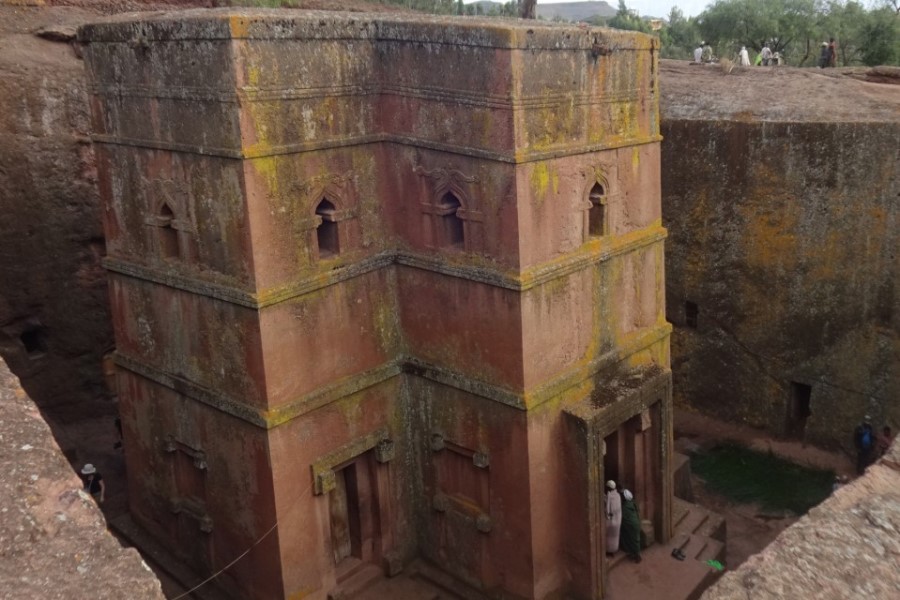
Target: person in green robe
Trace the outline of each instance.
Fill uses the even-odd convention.
[[[620,546],[634,562],[638,563],[642,560],[640,555],[641,545],[640,541],[641,533],[641,522],[638,507],[631,492],[627,489],[622,492],[623,499],[622,506],[622,517],[620,533]]]

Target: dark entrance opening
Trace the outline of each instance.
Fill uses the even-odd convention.
[[[25,331],[20,335],[20,339],[26,351],[31,358],[36,358],[43,355],[47,350],[45,333],[41,327],[35,327]]]
[[[699,309],[696,303],[689,301],[685,301],[685,323],[687,327],[693,328],[697,328],[698,318]]]
[[[367,452],[335,468],[335,487],[329,494],[329,507],[332,550],[336,569],[336,582],[340,585],[363,570],[376,575],[381,571],[371,565],[380,559],[381,517],[378,488],[377,465],[371,452]]]
[[[795,382],[791,382],[791,396],[788,405],[788,410],[786,430],[788,436],[798,438],[802,438],[805,431],[806,424],[808,419],[811,414],[811,386],[804,384]]]
[[[352,557],[361,558],[361,546],[358,481],[356,464],[352,463],[336,472],[336,487],[330,494],[330,506],[332,545],[335,563],[339,565],[346,559]]]
[[[609,480],[615,481],[620,491],[622,485],[620,469],[620,452],[619,431],[614,431],[605,438],[606,452],[604,456],[604,482],[601,482],[605,491],[605,483]]]

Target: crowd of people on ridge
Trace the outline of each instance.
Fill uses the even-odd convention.
[[[784,64],[784,59],[780,52],[771,50],[770,43],[766,43],[752,62],[746,46],[742,46],[738,54],[738,63],[742,66],[775,66]],[[818,68],[836,67],[837,55],[837,45],[834,38],[830,38],[830,42],[822,42],[820,55],[818,61]],[[713,54],[711,46],[706,41],[702,41],[693,51],[693,63],[701,64],[718,62]]]

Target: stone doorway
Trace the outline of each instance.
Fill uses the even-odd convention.
[[[659,480],[660,466],[660,404],[656,403],[621,423],[618,427],[604,436],[603,477],[601,494],[605,491],[605,481],[612,479],[616,482],[618,491],[629,489],[633,494],[638,504],[642,520],[652,523],[653,534],[649,538],[655,539],[661,530],[660,498],[661,488]]]
[[[334,469],[336,486],[329,493],[329,511],[332,551],[338,582],[342,580],[342,575],[353,570],[362,562],[373,562],[378,558],[375,554],[378,547],[379,529],[376,512],[377,502],[375,480],[372,462],[368,452]]]

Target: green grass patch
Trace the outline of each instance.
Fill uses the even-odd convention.
[[[781,511],[788,510],[798,515],[804,514],[811,508],[830,495],[834,478],[834,471],[815,469],[798,465],[769,453],[752,450],[734,443],[726,443],[692,454],[691,463],[692,471],[706,481],[707,488],[739,503],[749,504],[756,503],[765,511]]]

